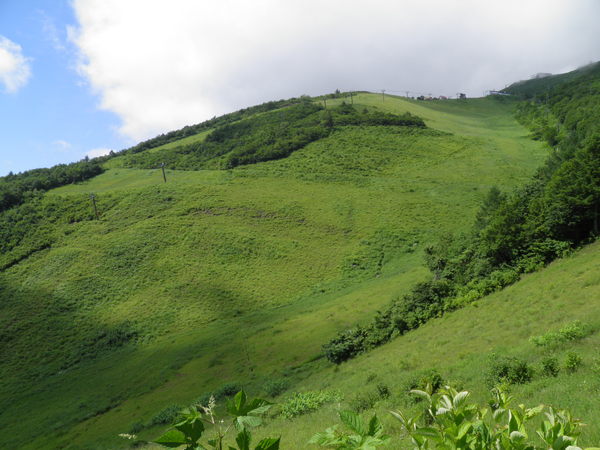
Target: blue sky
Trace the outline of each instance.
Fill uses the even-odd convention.
[[[20,46],[29,66],[31,75],[25,85],[15,92],[8,92],[0,85],[0,120],[2,132],[2,140],[0,148],[0,176],[12,171],[16,172],[38,167],[47,167],[55,164],[79,160],[92,150],[106,148],[121,149],[132,141],[115,131],[120,119],[116,114],[98,109],[99,99],[82,76],[77,73],[77,50],[67,37],[67,26],[74,26],[76,22],[70,2],[63,0],[43,0],[9,1],[0,0],[0,35]]]
[[[315,95],[340,90],[364,90],[453,96],[458,91],[475,97],[540,72],[561,73],[600,59],[600,0],[589,0],[251,0],[0,0],[0,175],[77,160],[126,147],[153,136],[258,103],[306,94]]]

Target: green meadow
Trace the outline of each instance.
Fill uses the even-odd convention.
[[[36,205],[41,214],[34,233],[0,258],[0,297],[0,343],[0,428],[11,431],[0,438],[0,448],[119,448],[128,444],[116,435],[130,431],[137,422],[147,424],[159,411],[173,404],[185,404],[228,383],[240,384],[253,394],[265,395],[265,384],[283,379],[288,389],[276,399],[281,402],[292,391],[339,388],[346,404],[380,381],[390,387],[391,397],[371,404],[383,418],[387,407],[409,405],[402,388],[422,370],[434,368],[484,399],[485,389],[482,368],[491,351],[522,355],[537,364],[542,356],[527,339],[579,318],[596,328],[600,320],[588,311],[590,300],[599,299],[597,246],[592,246],[486,299],[431,323],[355,360],[335,368],[322,357],[321,346],[342,329],[370,318],[377,310],[427,276],[422,250],[440,234],[469,230],[485,194],[495,185],[505,192],[526,182],[546,157],[547,149],[514,120],[512,102],[489,99],[420,102],[389,96],[359,94],[353,104],[388,112],[417,114],[428,127],[344,126],[282,159],[224,170],[166,171],[166,184],[159,169],[122,168],[124,155],[106,161],[106,172],[85,182],[50,190]],[[522,401],[560,403],[585,419],[596,384],[591,379],[595,333],[575,345],[585,361],[581,372],[549,380],[541,377],[515,390]],[[312,414],[289,421],[274,417],[259,433],[281,434],[283,448],[304,448],[311,435],[336,422],[335,403]],[[164,426],[143,426],[138,435],[149,440],[159,435]],[[93,220],[89,195],[95,194],[100,220]],[[157,154],[176,147],[181,141],[148,150]],[[184,138],[186,144],[204,140],[206,133]],[[572,401],[565,401],[569,389],[578,389]],[[589,431],[586,438],[596,442],[597,431]],[[573,289],[573,279],[583,288]]]
[[[388,448],[412,448],[408,441],[402,439],[399,424],[388,412],[393,409],[416,413],[421,411],[421,406],[413,401],[407,392],[413,382],[435,369],[447,383],[471,392],[472,399],[484,406],[490,397],[487,378],[494,356],[515,357],[527,362],[534,372],[529,383],[509,385],[509,390],[518,403],[531,407],[541,404],[567,409],[585,423],[581,440],[582,447],[597,445],[600,440],[598,397],[600,390],[600,313],[597,306],[600,299],[600,245],[595,243],[535,273],[524,276],[519,282],[457,311],[450,313],[400,337],[385,345],[338,366],[325,367],[293,386],[298,392],[338,388],[345,398],[340,402],[324,406],[317,412],[289,420],[277,418],[259,431],[261,435],[282,435],[282,443],[289,443],[289,448],[303,448],[314,433],[339,422],[336,411],[368,404],[370,408],[362,413],[369,418],[375,413],[383,420],[387,433],[393,436]],[[586,335],[580,339],[543,346],[536,345],[531,338],[554,333],[578,320],[586,330]],[[572,374],[564,367],[568,353],[574,353],[581,357],[581,366]],[[558,375],[552,376],[544,373],[543,360],[550,357],[557,359],[559,366]],[[379,398],[377,386],[386,386],[390,392],[389,398]],[[280,402],[284,402],[287,394],[282,394]]]

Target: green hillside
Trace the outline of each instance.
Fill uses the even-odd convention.
[[[179,166],[189,146],[201,145],[207,137],[206,130],[158,145],[105,160],[106,171],[88,181],[51,190],[3,213],[5,235],[0,263],[0,343],[0,427],[12,431],[0,438],[0,448],[111,448],[127,444],[116,436],[139,422],[148,423],[157,412],[174,403],[184,404],[227,383],[240,383],[259,394],[269,380],[285,379],[292,390],[336,384],[348,397],[364,380],[343,375],[345,370],[363,372],[365,361],[386,359],[385,353],[432,329],[434,322],[336,371],[322,357],[321,346],[344,327],[369,320],[376,311],[428,276],[423,260],[423,248],[445,232],[469,231],[483,198],[493,185],[506,192],[526,182],[547,156],[545,146],[528,138],[528,131],[513,118],[514,102],[491,99],[421,102],[361,93],[353,98],[357,112],[366,107],[380,122],[365,115],[359,122],[335,122],[329,131],[272,160],[227,169],[215,168],[232,154],[216,152],[213,169]],[[463,377],[466,384],[480,390],[481,379],[468,380],[469,350],[464,350],[456,371],[444,361],[414,362],[403,355],[405,375],[433,363]],[[307,418],[295,438],[285,435],[292,448],[305,445],[304,437],[322,428],[318,418]],[[427,128],[384,123],[384,112],[423,118]],[[391,378],[396,367],[376,360],[376,376]],[[155,164],[163,158],[174,167],[202,170],[167,170],[167,184]],[[298,137],[289,128],[272,136],[277,142]],[[95,193],[100,219],[95,221],[88,194]],[[142,429],[144,438],[156,437],[160,427]],[[552,328],[554,318],[539,322],[540,329]],[[248,117],[222,125],[234,130]],[[469,308],[441,320],[445,322],[475,309]],[[332,110],[343,99],[330,99],[327,104]],[[259,112],[266,124],[273,111]],[[400,381],[389,385],[397,392]]]
[[[365,412],[370,417],[375,411],[384,422],[387,433],[394,436],[388,448],[412,448],[409,442],[402,439],[398,424],[387,411],[395,409],[418,412],[421,407],[413,402],[407,392],[411,385],[433,370],[437,371],[446,382],[470,391],[477,402],[483,406],[489,398],[488,374],[498,357],[515,357],[527,362],[534,372],[530,383],[510,385],[510,390],[517,400],[529,406],[544,404],[568,409],[585,423],[581,443],[583,447],[597,445],[600,441],[598,394],[600,387],[600,308],[600,244],[596,243],[553,264],[542,271],[528,275],[516,284],[462,309],[435,320],[383,346],[342,365],[325,368],[304,380],[294,388],[303,391],[338,388],[343,394],[342,408],[372,405],[374,410]],[[318,412],[289,421],[278,418],[259,431],[261,435],[281,435],[286,448],[303,448],[314,433],[339,422],[337,415],[338,405],[325,405]],[[536,345],[530,338],[557,331],[577,321],[586,329],[585,338],[547,346]],[[557,358],[560,368],[557,377],[544,375],[542,363],[549,357]],[[570,351],[582,357],[582,366],[572,374],[563,366]],[[378,394],[378,386],[387,386],[391,395],[383,400]]]
[[[546,76],[529,80],[525,80],[513,83],[502,91],[521,97],[530,99],[530,98],[546,96],[549,91],[559,88],[564,85],[590,75],[599,70],[600,64],[596,62],[581,67],[573,71],[561,74]]]

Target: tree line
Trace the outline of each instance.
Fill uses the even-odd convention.
[[[60,164],[49,168],[35,169],[16,174],[10,173],[6,176],[0,178],[0,212],[21,204],[30,198],[50,189],[77,182],[81,182],[100,174],[104,171],[98,160],[88,160],[87,158],[81,161],[69,164]]]
[[[303,102],[309,97],[303,96],[298,98],[291,98],[286,100],[270,101],[254,106],[242,109],[234,112],[210,119],[194,125],[184,126],[183,128],[159,135],[155,137],[139,143],[118,153],[119,154],[130,154],[142,152],[146,150],[164,145],[199,133],[210,129],[231,123],[247,118],[253,115],[270,111],[282,108]]]

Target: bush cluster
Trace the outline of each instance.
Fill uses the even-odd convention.
[[[546,376],[556,377],[560,370],[558,359],[555,357],[549,356],[545,358],[541,361],[542,369],[542,374]]]
[[[354,397],[350,399],[349,404],[351,409],[356,412],[361,412],[370,409],[380,400],[384,400],[390,397],[391,393],[389,387],[382,383],[378,383],[374,389],[367,390],[357,393]]]
[[[589,327],[576,320],[575,322],[566,325],[554,332],[549,332],[539,336],[534,336],[530,338],[530,341],[537,346],[549,346],[559,344],[565,342],[577,340],[584,338],[589,332]]]
[[[570,373],[574,373],[578,370],[582,363],[582,359],[580,355],[575,352],[572,351],[567,353],[565,360],[565,370]]]
[[[533,368],[525,361],[515,357],[504,357],[493,355],[487,376],[487,384],[491,387],[501,384],[523,384],[531,381],[533,374]]]
[[[323,405],[327,403],[337,402],[342,400],[342,396],[340,392],[335,390],[320,390],[318,391],[309,391],[301,393],[294,393],[281,404],[280,416],[287,419],[291,419],[297,416],[318,410]]]
[[[177,417],[178,417],[184,406],[177,404],[173,404],[166,407],[156,414],[147,422],[146,427],[150,427],[160,425],[170,424],[174,422]],[[140,428],[139,424],[137,424],[136,428]]]

